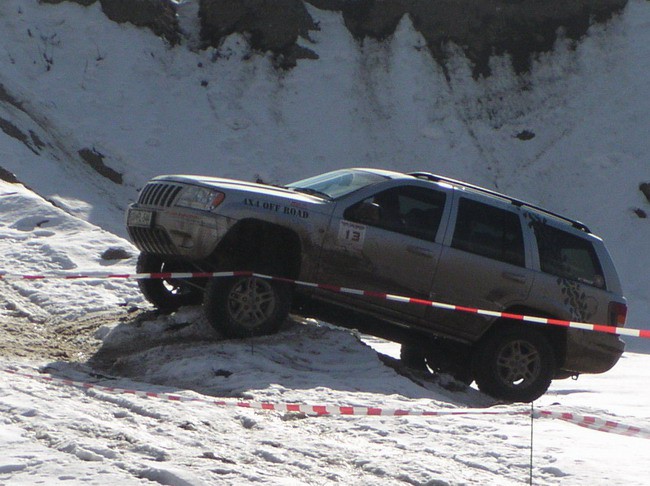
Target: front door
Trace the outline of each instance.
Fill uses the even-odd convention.
[[[447,203],[451,198],[444,189],[437,189],[413,185],[397,187],[380,192],[355,203],[337,209],[324,242],[319,271],[319,281],[338,286],[427,299],[442,251],[441,241],[444,235],[444,222],[448,213]],[[362,310],[378,313],[388,318],[413,321],[421,320],[426,315],[426,307],[412,304],[389,302],[384,299],[342,294],[330,298]]]

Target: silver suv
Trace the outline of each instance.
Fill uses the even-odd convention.
[[[602,241],[581,223],[505,195],[465,183],[424,172],[407,174],[373,169],[346,169],[328,173],[280,187],[218,178],[177,175],[159,176],[150,181],[127,211],[127,230],[139,250],[138,273],[208,272],[240,270],[355,289],[394,294],[504,312],[620,326],[624,325],[627,309],[616,270]],[[202,301],[208,321],[226,337],[247,337],[276,332],[291,310],[402,342],[402,361],[410,367],[449,373],[468,384],[475,380],[481,390],[497,398],[510,401],[532,401],[544,393],[554,378],[605,372],[616,364],[625,347],[618,336],[564,327],[530,324],[503,318],[495,318],[301,286],[247,275],[229,278],[140,279],[142,294],[157,307],[169,310]]]

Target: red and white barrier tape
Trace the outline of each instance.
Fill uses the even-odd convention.
[[[558,419],[572,423],[586,428],[603,432],[613,433],[626,436],[637,437],[646,439],[650,439],[650,430],[632,426],[609,420],[602,419],[597,417],[581,415],[568,412],[560,412],[545,410],[540,410],[533,413],[534,418],[543,417]]]
[[[37,375],[20,372],[9,369],[3,369],[6,373],[57,385],[70,386],[84,389],[116,394],[132,395],[144,398],[155,398],[168,401],[181,402],[195,402],[227,407],[234,407],[281,412],[294,412],[317,416],[325,415],[338,416],[433,416],[456,415],[511,415],[516,414],[529,415],[530,411],[515,411],[472,409],[418,410],[381,408],[375,407],[322,405],[312,405],[296,403],[279,403],[250,401],[220,400],[191,397],[187,397],[180,395],[103,386],[90,383],[58,378],[47,375]]]
[[[597,324],[516,314],[475,308],[380,292],[355,289],[325,284],[321,284],[271,276],[247,271],[229,271],[225,272],[194,272],[117,274],[105,273],[87,274],[83,275],[79,274],[27,275],[0,274],[0,280],[34,280],[57,279],[73,280],[82,279],[178,279],[201,278],[218,278],[238,276],[250,276],[288,283],[340,293],[371,297],[390,301],[427,306],[446,310],[462,312],[498,318],[504,318],[539,324],[551,325],[605,333],[650,339],[650,330],[619,327],[602,324]]]
[[[106,393],[130,395],[145,398],[152,398],[176,402],[194,402],[225,407],[235,407],[268,411],[301,413],[311,416],[418,416],[428,417],[449,416],[487,415],[491,416],[502,415],[531,415],[530,409],[502,410],[466,409],[416,410],[408,409],[396,409],[376,407],[324,405],[312,405],[296,403],[280,403],[249,401],[229,401],[187,397],[180,395],[103,386],[90,383],[58,378],[47,375],[35,375],[4,368],[3,372],[60,386],[71,386],[87,390],[93,390]],[[650,430],[596,417],[575,414],[568,412],[560,412],[545,410],[534,410],[532,418],[551,418],[563,420],[590,429],[632,437],[650,439]]]

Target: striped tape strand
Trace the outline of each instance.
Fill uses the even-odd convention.
[[[192,402],[213,405],[223,407],[235,407],[267,411],[301,413],[314,416],[381,416],[385,417],[414,416],[430,417],[478,415],[487,416],[521,415],[530,416],[530,410],[521,408],[505,410],[460,409],[417,410],[359,406],[314,405],[295,403],[280,403],[249,401],[234,401],[187,397],[181,395],[104,386],[84,382],[55,378],[49,375],[35,375],[4,368],[6,373],[57,385],[74,387],[108,393],[130,395],[148,399],[152,398],[176,402]],[[549,410],[535,410],[532,418],[547,418],[558,419],[597,431],[646,439],[650,439],[650,429],[638,427],[596,417]]]
[[[326,284],[322,284],[266,275],[248,271],[226,271],[224,272],[191,272],[157,273],[116,274],[106,273],[34,275],[0,274],[0,280],[34,280],[57,279],[73,280],[86,279],[177,279],[200,278],[222,278],[242,276],[250,276],[287,283],[339,293],[370,297],[384,300],[409,304],[428,306],[445,310],[483,315],[489,317],[510,319],[539,324],[549,325],[648,339],[650,338],[650,330],[612,326],[605,324],[590,323],[532,316],[469,307],[386,293],[348,288]]]

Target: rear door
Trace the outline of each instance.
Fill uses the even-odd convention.
[[[508,307],[525,301],[530,291],[534,274],[526,269],[526,262],[530,260],[530,232],[522,231],[524,220],[519,207],[497,200],[488,204],[471,193],[458,191],[452,214],[453,225],[448,233],[431,293],[431,299],[455,305],[501,311]],[[473,340],[480,336],[491,319],[466,313],[431,308],[427,310],[430,326],[456,337]]]
[[[391,187],[346,203],[337,207],[324,243],[319,270],[319,281],[350,288],[396,294],[421,298],[427,298],[440,257],[444,233],[450,210],[451,190],[434,184],[415,181],[410,185]],[[378,313],[385,317],[400,320],[423,320],[427,308],[422,306],[391,302],[359,296],[329,294],[322,296],[352,306],[357,309]]]

